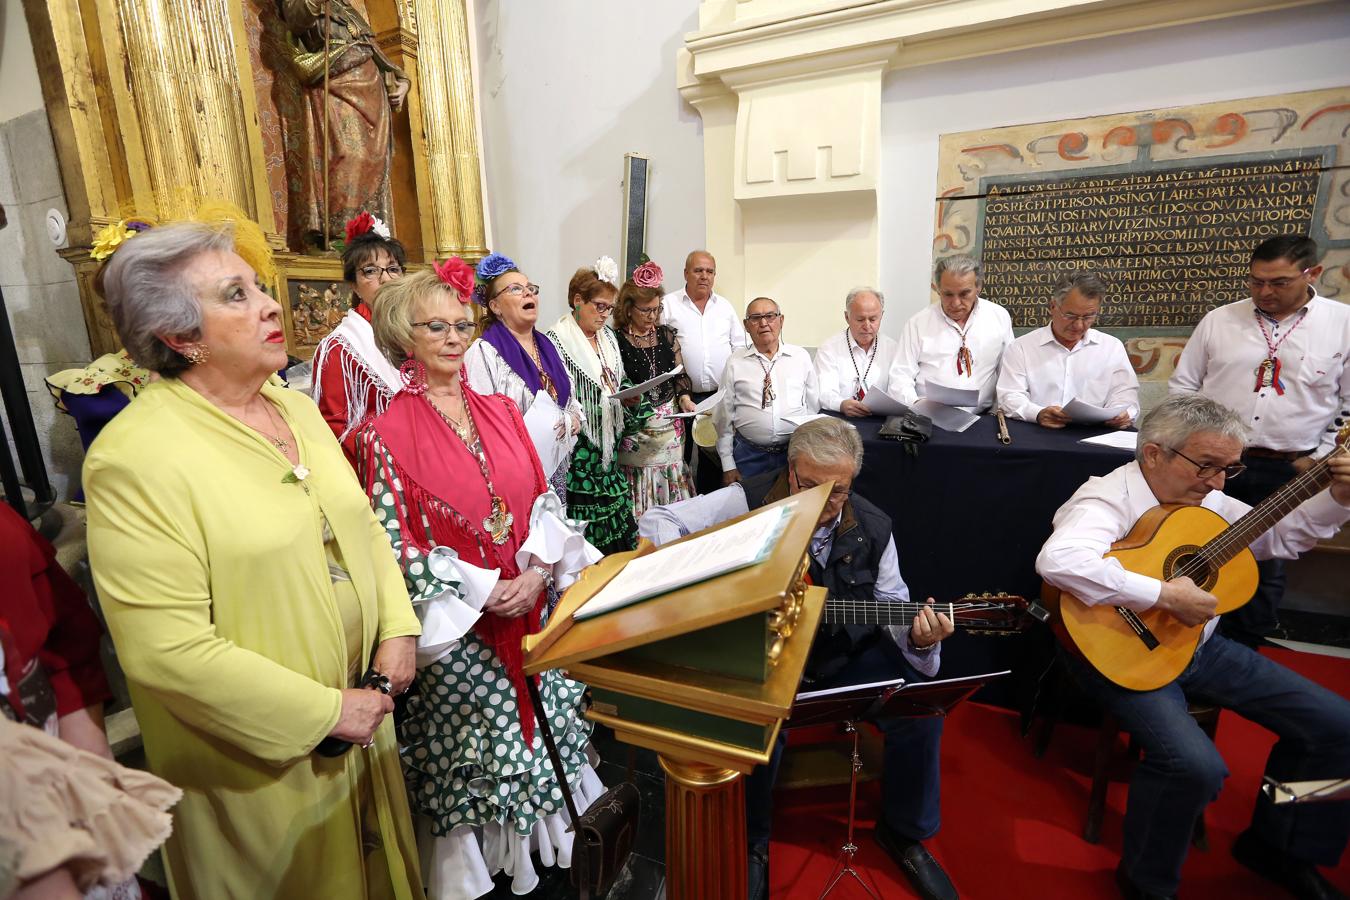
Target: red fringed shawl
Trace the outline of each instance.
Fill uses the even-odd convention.
[[[465,386],[464,395],[484,448],[493,486],[514,518],[507,541],[496,546],[481,522],[489,514],[491,497],[476,458],[424,396],[403,391],[395,396],[387,410],[366,425],[358,442],[358,465],[368,496],[374,483],[381,482],[400,497],[395,507],[403,540],[425,554],[438,545],[450,546],[468,563],[490,569],[499,567],[502,579],[513,579],[520,574],[514,555],[528,535],[530,514],[535,499],[548,489],[537,454],[514,402],[501,395],[480,396]],[[533,741],[534,720],[523,673],[522,636],[538,631],[540,614],[546,595],[542,590],[531,612],[514,619],[484,612],[473,629],[501,660],[516,689],[522,729],[527,745]]]

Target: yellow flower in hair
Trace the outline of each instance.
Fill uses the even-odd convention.
[[[128,227],[125,219],[105,226],[95,235],[91,253],[91,258],[98,261],[103,261],[109,258],[113,253],[123,242],[138,233]]]

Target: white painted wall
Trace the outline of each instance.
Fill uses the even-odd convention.
[[[968,130],[1350,85],[1350,3],[1337,2],[1274,13],[1242,16],[1222,21],[1080,42],[889,73],[884,86],[882,114],[882,184],[879,204],[882,286],[888,301],[884,330],[897,336],[906,318],[929,302],[939,134]]]
[[[492,214],[492,249],[509,254],[543,289],[541,322],[551,323],[566,310],[565,289],[572,272],[604,253],[620,259],[621,239],[623,154],[631,151],[650,158],[647,253],[665,269],[668,289],[681,285],[684,256],[704,239],[703,155],[701,121],[675,90],[673,59],[685,33],[697,29],[697,0],[529,0],[475,0],[487,200]]]
[[[549,321],[565,309],[564,288],[571,271],[602,253],[619,256],[622,154],[631,150],[651,157],[648,252],[668,270],[667,286],[678,287],[683,257],[704,236],[702,134],[697,112],[681,101],[673,84],[673,55],[684,34],[697,28],[697,0],[557,0],[553,2],[475,0],[487,189],[496,248],[515,257],[545,289],[544,314]],[[889,295],[885,331],[897,335],[905,319],[928,302],[938,143],[940,133],[1340,86],[1350,82],[1350,3],[1341,2],[891,72],[885,78],[882,114],[882,180],[879,201],[882,289]]]

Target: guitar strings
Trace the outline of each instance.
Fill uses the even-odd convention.
[[[1322,489],[1321,478],[1329,469],[1329,461],[1341,452],[1338,448],[1291,481],[1275,495],[1250,510],[1199,550],[1195,556],[1172,574],[1170,578],[1187,577],[1208,573],[1216,563],[1221,566],[1246,547],[1260,535],[1248,536],[1254,525],[1267,519],[1279,520]],[[1265,525],[1261,533],[1271,526]]]

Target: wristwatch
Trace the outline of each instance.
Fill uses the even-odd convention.
[[[551,570],[543,566],[537,565],[533,565],[529,568],[538,574],[545,581],[545,587],[552,587],[554,582],[554,578]]]

